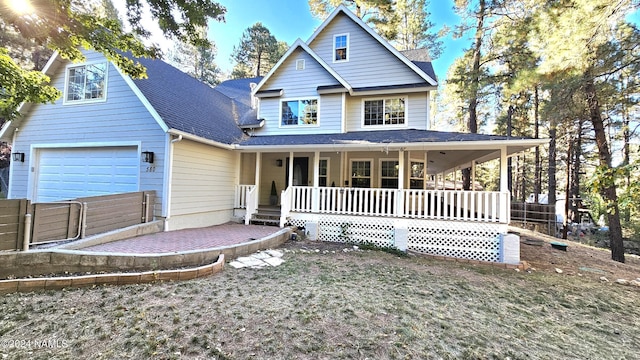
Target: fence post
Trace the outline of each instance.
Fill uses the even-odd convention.
[[[25,214],[24,219],[24,232],[23,247],[22,251],[28,251],[31,239],[31,231],[32,215],[30,214]]]
[[[86,223],[87,213],[88,204],[87,202],[83,202],[82,204],[81,211],[80,225],[81,229],[80,238],[85,238],[87,225]]]
[[[149,211],[150,203],[150,194],[146,193],[144,193],[144,204],[143,208],[144,210],[144,214],[143,223],[147,223],[151,220],[149,220],[150,215]]]

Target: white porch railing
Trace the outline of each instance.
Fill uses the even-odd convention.
[[[247,206],[247,194],[256,186],[254,185],[238,185],[237,187],[236,185],[235,200],[235,208],[237,209],[246,208]]]
[[[282,192],[282,216],[288,216],[290,212],[313,212],[329,214],[374,216],[386,216],[421,219],[452,220],[509,223],[509,194],[500,192],[465,191],[459,190],[411,190],[325,187],[319,188],[293,186]]]
[[[257,193],[258,186],[252,185],[253,186],[246,194],[246,204],[245,221],[245,225],[249,225],[252,215],[257,212],[258,204],[258,191]]]
[[[501,192],[450,190],[402,190],[404,208],[403,216],[410,218],[440,219],[483,222],[493,222],[508,223],[510,194]]]

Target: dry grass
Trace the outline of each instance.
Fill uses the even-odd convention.
[[[6,295],[0,298],[0,340],[58,339],[63,346],[51,348],[0,348],[0,359],[147,359],[495,359],[640,359],[640,289],[587,277],[543,271],[525,272],[439,261],[415,257],[403,258],[377,251],[342,252],[343,247],[322,245],[322,251],[301,252],[300,248],[317,246],[310,243],[287,244],[284,264],[276,268],[234,269],[228,266],[222,274],[193,281]]]

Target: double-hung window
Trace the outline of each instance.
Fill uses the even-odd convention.
[[[371,161],[367,160],[352,160],[351,165],[351,183],[352,187],[357,188],[371,188]]]
[[[317,125],[318,121],[318,103],[317,99],[303,99],[299,100],[285,100],[281,102],[281,126],[307,125]]]
[[[348,34],[343,34],[334,36],[334,62],[348,61],[348,54],[349,38]]]
[[[403,98],[391,98],[387,99],[364,100],[364,107],[363,111],[364,117],[363,126],[385,126],[404,125],[406,116],[405,99]]]
[[[398,187],[399,161],[395,160],[381,160],[380,172],[381,170],[380,176],[381,188],[388,188],[397,189]]]
[[[77,103],[98,101],[102,101],[106,99],[106,87],[107,65],[106,61],[101,63],[97,63],[74,66],[67,68],[67,74],[65,92],[65,103]]]
[[[420,161],[411,161],[410,178],[410,189],[424,189],[424,162]]]

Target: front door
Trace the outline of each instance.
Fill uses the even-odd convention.
[[[309,157],[295,157],[293,161],[293,186],[309,186],[308,175]],[[286,173],[285,182],[287,188],[289,185],[289,158],[286,159]]]

